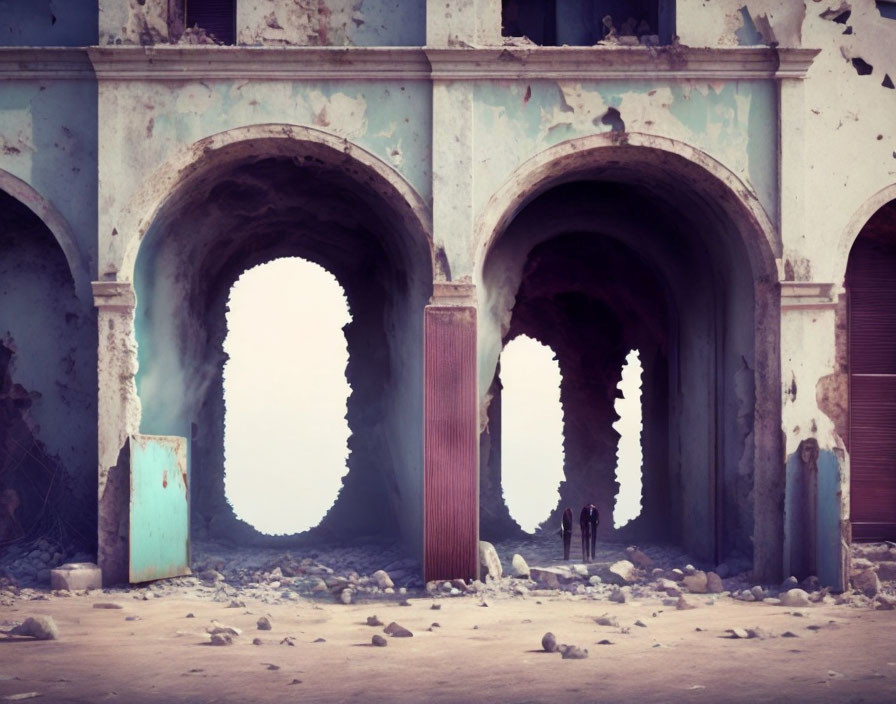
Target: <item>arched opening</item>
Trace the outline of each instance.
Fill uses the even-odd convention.
[[[768,454],[780,447],[780,433],[758,411],[778,404],[775,298],[772,262],[763,230],[723,184],[683,157],[648,148],[607,145],[593,151],[565,149],[575,157],[540,160],[533,173],[516,181],[530,186],[523,196],[508,196],[509,214],[501,217],[483,261],[481,286],[480,371],[490,435],[502,430],[492,428],[493,366],[503,341],[524,333],[548,343],[556,352],[562,375],[561,399],[564,411],[564,480],[560,486],[561,501],[551,520],[558,523],[563,506],[597,505],[601,515],[599,534],[603,539],[674,542],[701,559],[754,558],[753,537],[757,521],[777,535],[759,571],[779,572],[783,532],[780,511],[753,498],[768,489],[756,483],[756,449]],[[640,515],[614,527],[620,414],[617,410],[621,367],[632,350],[637,350],[642,367],[643,481]],[[482,491],[483,535],[499,537],[513,529],[500,519],[500,496]],[[499,472],[502,458],[486,452],[480,459],[484,486]],[[769,355],[757,366],[757,350]],[[783,496],[783,484],[772,488]]]
[[[502,352],[500,378],[502,402],[500,423],[502,447],[502,489],[510,515],[525,532],[532,533],[546,521],[556,508],[559,500],[558,487],[563,478],[563,415],[560,399],[561,380],[559,366],[550,348],[523,334],[508,342]]]
[[[142,408],[141,433],[188,436],[191,456],[191,528],[194,538],[215,537],[245,544],[292,544],[364,538],[402,539],[412,549],[419,547],[422,522],[422,314],[432,290],[431,254],[426,231],[399,190],[378,169],[349,156],[350,148],[291,138],[278,129],[273,136],[234,141],[223,139],[206,149],[206,156],[172,192],[155,215],[141,243],[134,271],[137,305],[135,323],[139,357],[137,386]],[[318,265],[334,276],[345,293],[353,318],[343,329],[349,362],[343,373],[351,388],[346,415],[350,430],[348,468],[336,502],[317,527],[294,536],[267,536],[236,518],[224,492],[224,444],[223,343],[227,332],[226,305],[232,286],[248,268],[287,257],[298,257]],[[292,321],[280,319],[282,345],[314,344]],[[254,440],[259,446],[271,440],[263,428]]]
[[[25,204],[0,189],[0,554],[12,543],[39,536],[66,548],[73,544],[89,549],[95,544],[96,492],[96,339],[92,306],[77,298],[74,280],[64,253],[50,228]]]
[[[278,259],[247,270],[232,286],[227,303],[227,335],[224,341],[225,361],[223,375],[225,410],[224,450],[226,495],[236,515],[266,535],[301,533],[318,525],[336,500],[347,470],[349,429],[346,416],[349,387],[345,378],[348,355],[343,329],[351,320],[344,292],[334,277],[316,264],[295,257]]]
[[[896,438],[896,201],[892,201],[879,209],[863,227],[850,252],[846,272],[849,330],[849,422],[848,445],[850,456],[850,514],[853,537],[858,540],[896,540]]]

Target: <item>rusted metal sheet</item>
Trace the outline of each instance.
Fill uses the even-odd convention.
[[[129,522],[130,528],[129,581],[133,583],[189,574],[189,480],[186,438],[169,436],[133,435],[129,438],[130,450],[130,491]]]
[[[850,504],[853,537],[860,540],[896,540],[896,209],[888,205],[889,211],[866,226],[851,251],[847,274],[849,313],[850,424],[849,437],[851,479]]]
[[[476,337],[476,311],[473,307],[450,306],[428,306],[425,311],[424,486],[424,572],[426,580],[462,578],[476,578],[478,574],[478,419]]]

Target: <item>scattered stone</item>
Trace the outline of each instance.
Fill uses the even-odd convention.
[[[793,588],[784,593],[780,597],[780,605],[792,607],[801,607],[808,606],[810,603],[808,595],[804,590],[797,588]]]
[[[382,621],[375,615],[371,616],[368,616],[365,623],[369,626],[380,626],[384,625]]]
[[[374,634],[372,637],[372,645],[378,647],[387,647],[388,643],[387,639],[382,636],[378,634]]]
[[[600,575],[604,582],[621,586],[627,585],[636,582],[638,577],[635,571],[634,565],[628,560],[619,560],[600,572]]]
[[[430,627],[433,628],[440,628],[441,626],[442,625],[438,622],[432,622]]]
[[[644,623],[641,619],[639,619],[635,621],[634,625],[639,627],[643,627],[646,628],[648,624]]]
[[[684,569],[684,573],[688,575],[692,575],[696,573],[696,568],[691,564],[687,564]]]
[[[198,575],[201,580],[214,583],[219,582],[223,582],[225,579],[224,575],[217,571],[213,569],[209,569],[202,572]]]
[[[561,589],[560,578],[564,574],[562,570],[555,568],[533,568],[530,568],[530,578],[535,581],[539,588],[546,589]]]
[[[126,617],[125,618],[126,621],[133,621],[142,620],[140,616],[135,615],[131,615]]]
[[[716,566],[714,571],[720,578],[725,579],[731,575],[731,568],[727,563],[723,562]]]
[[[734,628],[730,629],[727,629],[726,632],[731,634],[731,637],[735,639],[748,639],[750,636],[746,629],[742,628]]]
[[[97,602],[93,604],[93,608],[98,609],[123,609],[123,606],[120,604],[112,602]]]
[[[708,585],[708,578],[706,573],[702,571],[693,571],[685,576],[682,581],[685,587],[692,593],[706,593]]]
[[[342,604],[348,605],[352,603],[353,597],[353,590],[349,589],[343,589],[339,595],[339,599]]]
[[[325,640],[323,637],[319,637],[312,641],[314,643],[322,643],[326,642],[326,638]]]
[[[261,638],[257,637],[253,639],[252,644],[258,646],[262,645],[263,642]]]
[[[374,572],[371,576],[380,589],[393,588],[394,584],[388,573],[384,570],[381,569]]]
[[[269,618],[265,616],[261,616],[257,621],[257,630],[272,630],[272,626],[271,622]]]
[[[295,678],[290,682],[290,685],[302,684],[302,680],[297,678]]]
[[[630,561],[636,566],[641,569],[652,569],[654,564],[653,560],[635,546],[630,546],[626,548],[626,553]]]
[[[580,578],[584,579],[588,579],[590,575],[587,565],[578,563],[572,565],[572,569],[575,575]]]
[[[221,646],[232,645],[232,635],[228,633],[221,632],[219,633],[213,633],[211,636],[210,644],[214,646]]]
[[[854,588],[860,590],[867,598],[873,598],[881,591],[881,585],[876,570],[872,568],[856,573],[852,577],[852,584]]]
[[[896,610],[896,598],[885,595],[881,593],[876,596],[875,601],[875,610]]]
[[[236,600],[231,600],[227,608],[244,608],[247,606],[246,605],[244,601]]]
[[[820,588],[820,579],[816,576],[812,575],[812,576],[807,577],[800,583],[800,587],[807,592],[817,592]]]
[[[615,644],[611,641],[607,639],[603,639],[599,641],[596,643],[599,645],[611,645]]]
[[[588,582],[590,586],[597,586],[602,584],[603,580],[599,575],[593,575],[588,578]]]
[[[21,624],[13,628],[6,633],[12,636],[21,636],[32,637],[38,640],[55,640],[59,638],[59,632],[58,627],[52,617],[46,616],[37,616],[35,617],[29,617]]]
[[[669,571],[669,578],[675,581],[680,582],[684,576],[684,572],[677,568],[675,568]]]
[[[774,637],[774,634],[758,626],[746,629],[749,638],[754,638],[762,640]]]
[[[195,615],[191,612],[184,617],[187,618],[195,618]]]
[[[281,668],[277,665],[270,663],[261,663],[267,665],[266,669],[268,670],[275,671],[280,669]]]
[[[412,637],[413,633],[409,630],[401,626],[395,622],[392,622],[384,628],[384,632],[394,637]]]
[[[722,593],[724,590],[722,579],[716,572],[711,571],[705,574],[707,579],[706,590],[709,593]]]
[[[311,588],[311,593],[322,593],[327,591],[328,589],[326,582],[322,578],[318,577],[313,584]]]
[[[479,553],[480,569],[483,579],[490,576],[494,579],[501,579],[503,572],[501,563],[493,544],[486,541],[479,541]]]
[[[440,610],[441,608],[441,604],[433,603],[430,608],[432,610]]]
[[[750,592],[752,595],[754,600],[761,601],[765,597],[765,593],[762,587],[758,585],[756,585],[751,588]]]
[[[615,616],[611,616],[607,614],[605,614],[595,619],[597,624],[603,626],[618,627],[619,625],[618,620]]]
[[[556,638],[553,633],[547,631],[544,635],[541,640],[542,647],[544,651],[549,652],[555,652],[558,650],[558,646]]]
[[[681,594],[675,604],[677,610],[688,610],[697,608],[698,604],[692,599],[686,597],[685,595]]]
[[[281,646],[282,645],[284,644],[293,647],[295,646],[295,640],[293,637],[287,636],[280,641]]]
[[[588,656],[588,650],[574,645],[561,645],[559,648],[562,659],[586,659]]]
[[[34,691],[30,692],[20,693],[3,696],[2,699],[12,701],[24,700],[28,699],[35,698],[42,696],[39,692]]]
[[[232,636],[238,636],[242,633],[241,629],[225,625],[215,620],[212,620],[211,625],[206,630],[206,632],[213,635],[218,634],[224,634]]]
[[[617,603],[625,603],[631,601],[632,592],[630,587],[614,587],[608,598],[611,601]]]
[[[791,589],[797,588],[800,586],[799,582],[796,577],[791,575],[784,580],[781,585],[781,591],[788,591]]]
[[[782,633],[782,637],[787,638],[795,638],[799,637],[799,636],[791,631],[790,632],[789,630]]]
[[[57,568],[50,570],[50,581],[51,589],[56,590],[74,591],[92,589],[100,589],[102,585],[102,574],[100,568],[94,563],[87,562],[83,563],[66,563]]]

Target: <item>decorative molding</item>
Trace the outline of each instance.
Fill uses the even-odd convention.
[[[131,282],[105,281],[92,282],[92,287],[95,307],[103,310],[128,312],[134,309],[136,305],[136,295]]]
[[[430,66],[424,51],[414,47],[378,48],[356,47],[268,47],[155,45],[143,47],[94,47],[87,50],[99,80],[219,80],[240,79],[273,80],[430,80]]]
[[[21,80],[76,80],[95,79],[94,71],[86,48],[62,48],[52,47],[48,48],[26,47],[0,47],[0,81]]]
[[[599,46],[588,47],[512,47],[469,49],[426,49],[432,68],[432,78],[436,80],[504,80],[521,79],[570,80],[698,79],[712,80],[804,78],[819,49],[775,49],[766,47],[720,48],[693,48],[681,46],[651,47]]]
[[[835,293],[835,284],[828,283],[783,281],[780,284],[781,306],[782,311],[809,310],[835,310],[838,304]]]
[[[476,306],[476,288],[474,284],[467,282],[435,282],[433,285],[433,293],[429,305],[432,306]]]

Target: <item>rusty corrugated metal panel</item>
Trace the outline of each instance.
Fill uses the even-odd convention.
[[[853,537],[860,540],[896,539],[896,223],[895,210],[888,206],[867,225],[851,250],[847,276],[849,308],[850,419],[849,440],[851,477],[850,506]]]
[[[427,581],[435,579],[476,578],[478,574],[478,412],[476,337],[476,310],[470,307],[446,307],[428,306],[425,311],[425,377],[424,420],[425,425],[424,494],[424,574]]]
[[[189,574],[189,482],[187,462],[187,440],[183,437],[132,435],[130,439],[130,526],[129,581],[133,583]]]

